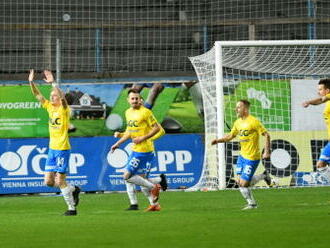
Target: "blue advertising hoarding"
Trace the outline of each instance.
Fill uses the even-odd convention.
[[[83,138],[71,138],[72,149],[69,162],[69,173],[66,178],[73,184],[80,186],[83,191],[123,191],[126,189],[122,176],[124,168],[130,153],[131,143],[125,143],[113,153],[109,153],[110,147],[118,140],[113,137],[85,137]],[[55,192],[58,190],[43,185],[43,173],[48,151],[48,139],[38,138],[34,139],[0,139],[0,194],[30,193]],[[166,135],[155,142],[156,150],[156,158],[155,165],[151,172],[151,177],[163,173],[167,175],[169,187],[173,189],[185,187],[190,187],[196,184],[200,178],[203,164],[204,148],[201,135],[191,134]]]

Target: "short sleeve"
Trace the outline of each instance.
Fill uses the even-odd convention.
[[[262,123],[258,120],[256,122],[256,129],[259,134],[263,134],[263,133],[267,132],[267,130]]]
[[[237,122],[236,120],[231,130],[230,135],[234,136],[235,137],[236,137],[239,131],[238,130],[237,126]]]
[[[147,115],[146,118],[148,125],[151,126],[155,125],[157,122],[157,121],[152,112],[150,111],[149,111],[145,114]]]

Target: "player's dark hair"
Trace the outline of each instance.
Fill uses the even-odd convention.
[[[318,84],[320,85],[324,85],[324,88],[329,89],[330,89],[330,79],[321,79]]]
[[[248,108],[249,108],[251,104],[248,100],[244,99],[242,99],[238,101],[241,102]]]
[[[131,93],[138,94],[140,95],[140,92],[138,90],[131,88],[133,89],[129,89],[128,92],[127,96],[128,95]]]

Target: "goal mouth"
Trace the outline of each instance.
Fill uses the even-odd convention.
[[[300,109],[303,100],[297,92],[303,96],[311,95],[317,97],[317,85],[319,78],[330,77],[330,40],[281,40],[277,41],[217,41],[212,49],[201,55],[189,58],[195,69],[200,85],[203,98],[205,129],[205,152],[202,177],[193,189],[221,189],[237,187],[235,180],[235,167],[239,151],[239,143],[236,139],[226,144],[210,145],[213,139],[222,137],[224,133],[228,132],[236,119],[235,106],[236,102],[241,99],[248,99],[251,103],[250,113],[262,122],[271,134],[273,152],[270,160],[260,162],[256,174],[268,171],[273,179],[281,186],[297,186],[301,176],[308,177],[303,173],[314,173],[317,156],[312,153],[313,160],[305,159],[302,153],[314,149],[310,143],[314,136],[318,138],[313,129],[297,129],[296,115],[300,118],[307,118]],[[259,182],[256,186],[267,187],[266,182]],[[264,143],[261,137],[259,146],[261,152]],[[323,122],[321,114],[318,118],[318,122]],[[318,129],[320,133],[326,127]],[[299,146],[295,142],[305,144]],[[303,85],[309,85],[307,90]],[[298,98],[301,103],[297,106]],[[327,139],[326,133],[323,139]]]

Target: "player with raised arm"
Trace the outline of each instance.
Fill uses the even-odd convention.
[[[328,134],[328,138],[330,141],[330,85],[330,79],[321,79],[318,84],[318,93],[320,97],[310,100],[303,102],[303,107],[307,108],[310,105],[319,105],[323,103],[325,103],[324,112],[323,110],[323,115],[327,129]],[[321,173],[330,181],[330,170],[329,166],[330,162],[330,142],[328,142],[326,146],[322,149],[321,153],[316,165],[318,171]]]
[[[256,170],[260,161],[261,156],[259,146],[259,136],[261,135],[265,137],[265,146],[263,156],[261,157],[265,159],[270,157],[270,135],[260,121],[253,116],[249,114],[250,102],[244,99],[238,101],[236,105],[236,111],[238,118],[234,123],[233,127],[230,133],[219,139],[214,139],[211,144],[213,145],[220,143],[228,142],[235,138],[238,135],[240,143],[240,155],[237,160],[236,173],[238,177],[238,182],[241,194],[248,203],[242,210],[245,210],[257,208],[257,204],[249,187],[261,180],[270,181],[269,175],[266,173],[254,176]]]
[[[128,92],[128,100],[130,107],[125,113],[127,127],[121,138],[110,148],[112,152],[116,149],[123,143],[129,139],[131,139],[133,143],[132,152],[130,156],[123,176],[126,183],[128,195],[130,199],[131,205],[129,210],[138,210],[136,196],[134,192],[134,185],[140,185],[142,191],[148,198],[150,205],[145,211],[159,211],[161,208],[158,201],[160,188],[161,187],[158,183],[154,183],[147,179],[149,173],[155,157],[154,148],[152,137],[160,132],[161,128],[150,110],[142,105],[140,93],[134,89],[130,89]]]
[[[33,81],[35,74],[33,68],[29,74],[28,79],[32,92],[36,99],[41,102],[43,108],[47,110],[49,117],[49,133],[50,137],[48,157],[46,161],[44,180],[46,185],[52,187],[58,187],[61,191],[68,208],[64,215],[69,216],[77,215],[77,211],[76,208],[79,202],[80,187],[69,185],[66,180],[66,174],[68,171],[70,151],[71,147],[70,146],[68,132],[69,127],[70,109],[64,96],[64,94],[54,82],[54,78],[51,71],[47,70],[44,71],[44,80],[45,82],[53,85],[50,95],[50,100],[45,99]]]

